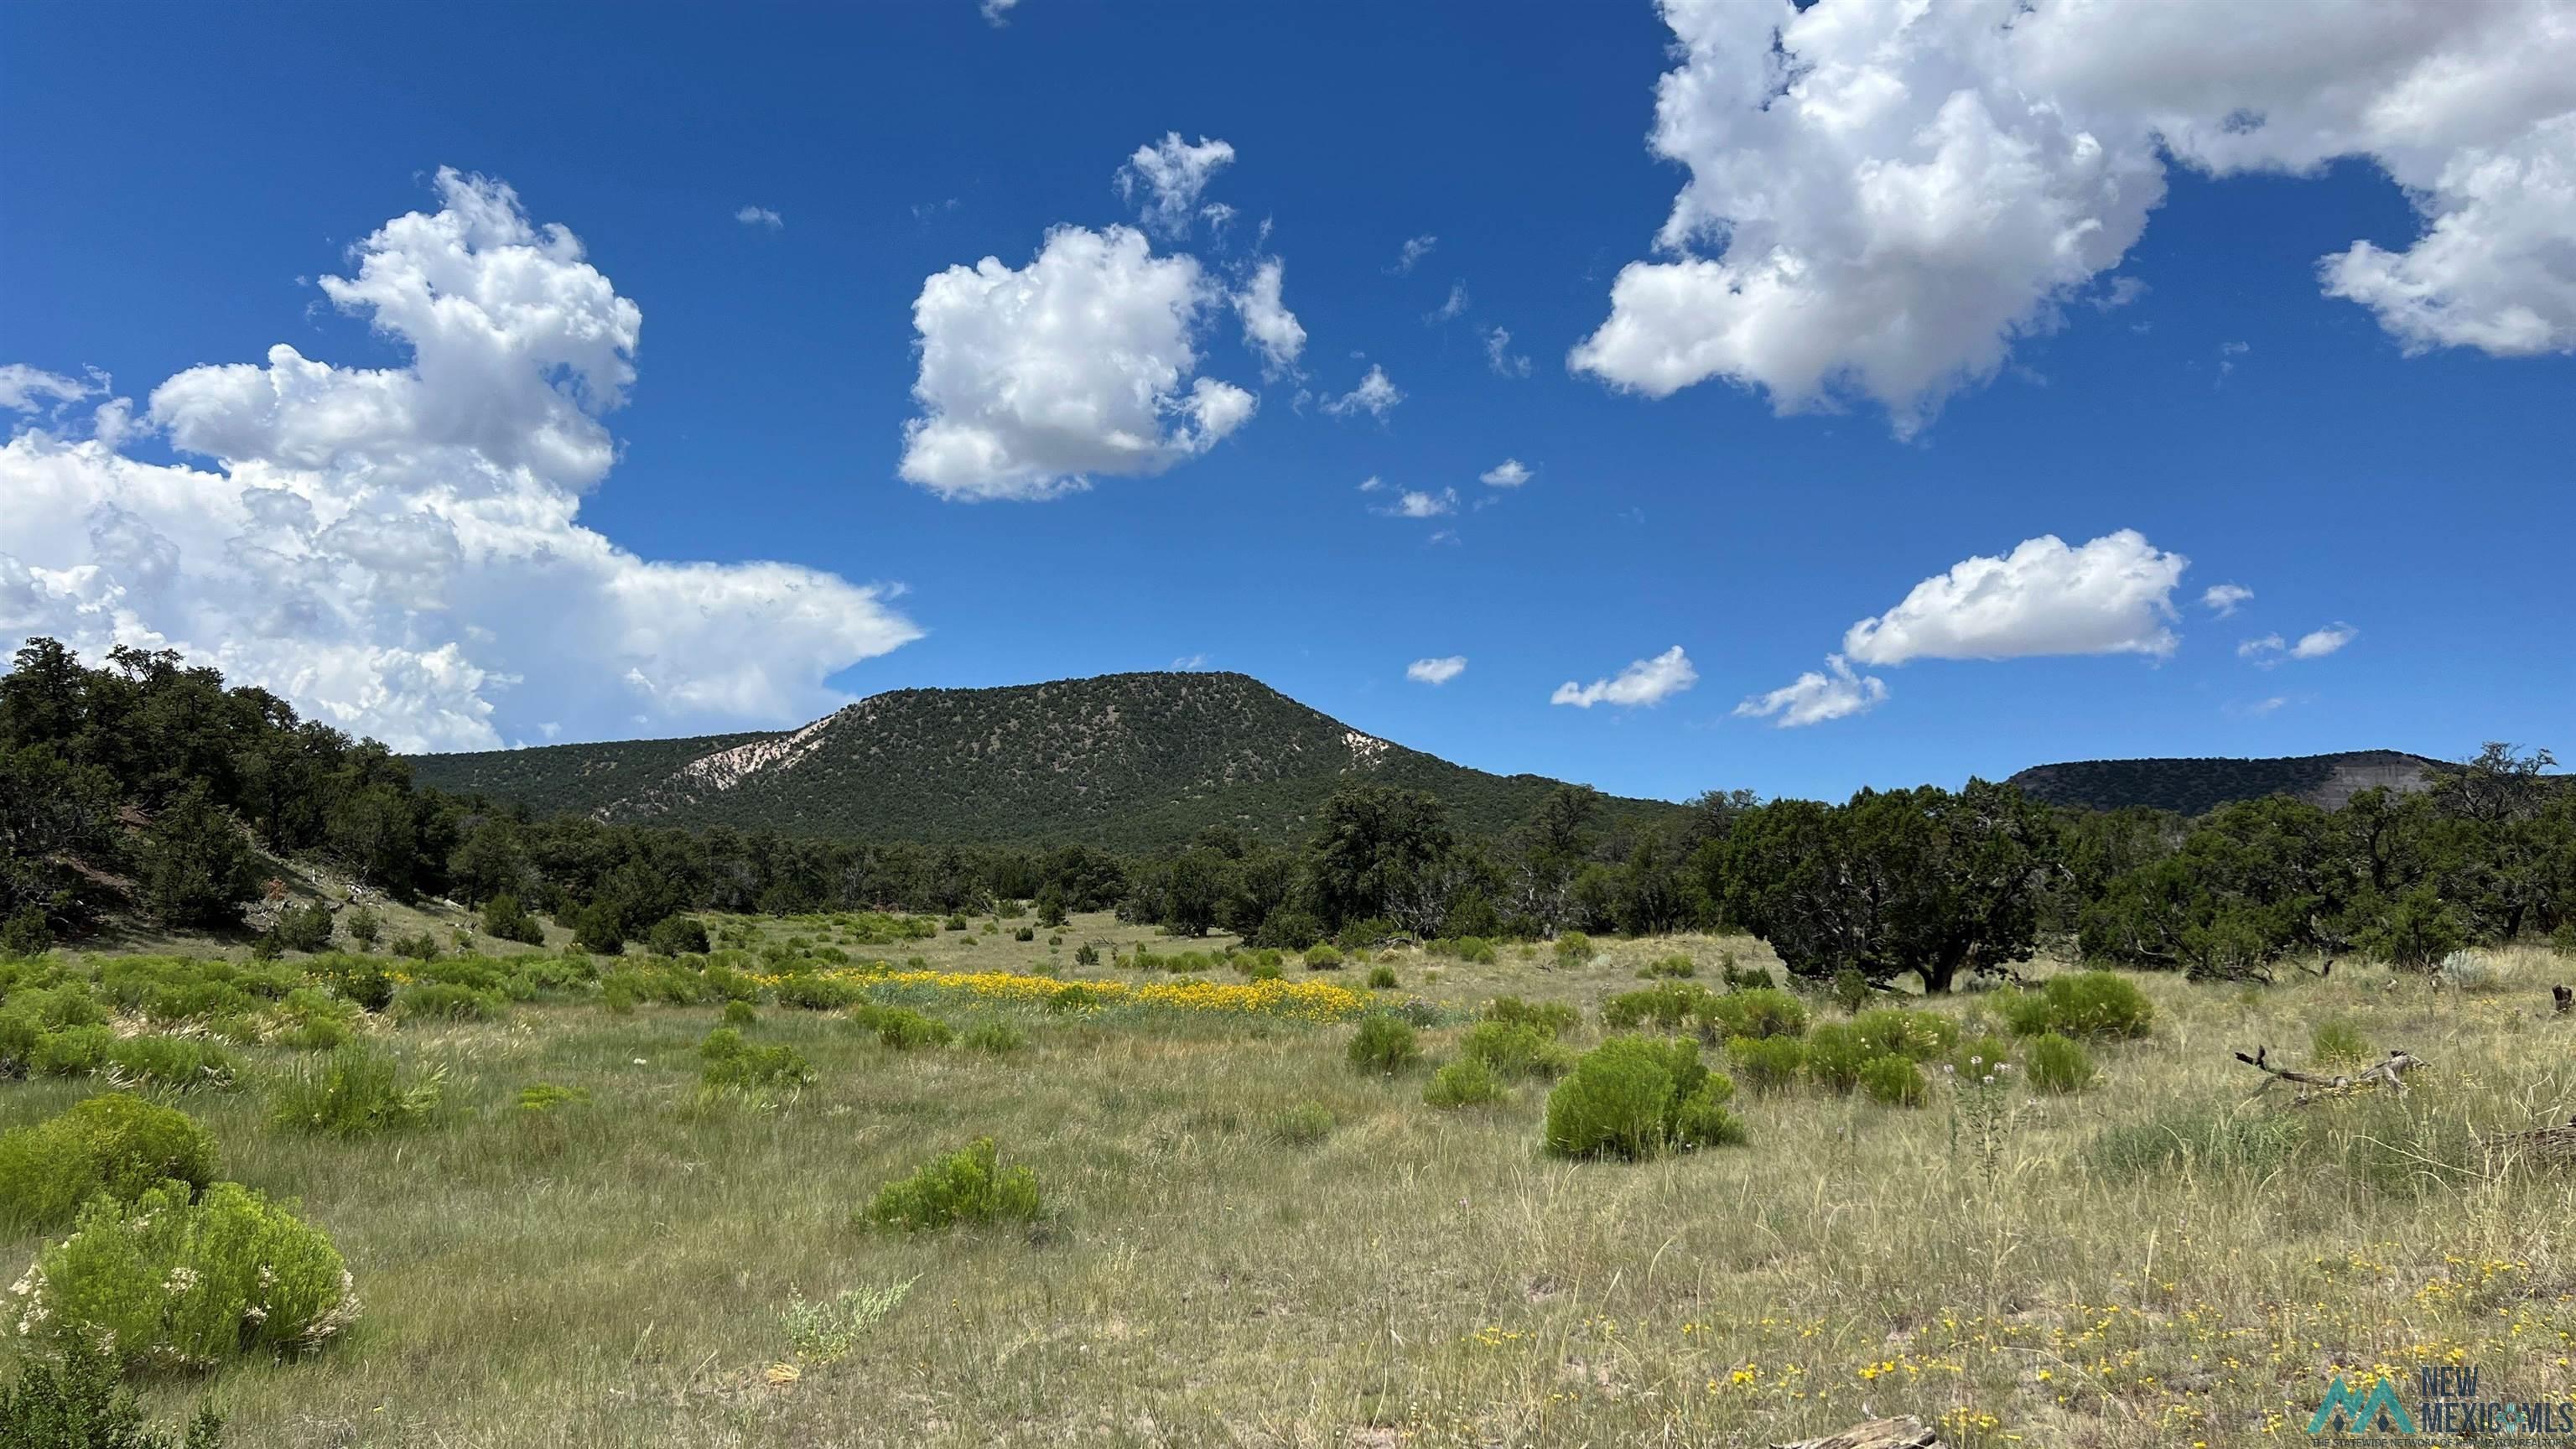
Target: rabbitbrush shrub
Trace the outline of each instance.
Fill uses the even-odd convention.
[[[1729,1039],[1727,1049],[1732,1074],[1756,1093],[1772,1093],[1786,1090],[1797,1082],[1806,1069],[1808,1048],[1805,1042],[1794,1036],[1766,1037],[1737,1036]]]
[[[1592,939],[1580,931],[1568,931],[1557,938],[1553,950],[1554,959],[1557,966],[1568,969],[1578,968],[1589,963],[1597,953]]]
[[[1458,1042],[1461,1057],[1481,1063],[1491,1071],[1507,1076],[1557,1078],[1572,1066],[1575,1055],[1547,1031],[1525,1022],[1488,1020],[1471,1027]]]
[[[91,1098],[42,1123],[0,1134],[0,1226],[23,1229],[48,1227],[70,1219],[83,1202],[99,1192],[129,1203],[168,1180],[184,1183],[193,1194],[215,1179],[217,1147],[207,1130],[184,1112],[118,1092]]]
[[[2035,1090],[2057,1094],[2073,1093],[2090,1084],[2097,1072],[2090,1054],[2081,1043],[2059,1033],[2047,1033],[2031,1041],[2027,1059],[2027,1078]]]
[[[1731,1078],[1706,1070],[1694,1041],[1613,1036],[1582,1056],[1548,1098],[1543,1142],[1554,1155],[1577,1158],[1606,1156],[1640,1160],[1668,1151],[1744,1141],[1743,1127],[1725,1108],[1734,1091]]]
[[[1348,1049],[1348,1058],[1353,1068],[1364,1073],[1390,1074],[1409,1068],[1420,1060],[1421,1052],[1414,1028],[1393,1014],[1372,1012],[1361,1019]]]
[[[1566,1003],[1532,1003],[1516,996],[1503,996],[1488,1002],[1480,1013],[1486,1020],[1532,1026],[1555,1038],[1562,1038],[1581,1023],[1578,1009]]]
[[[1818,1085],[1847,1094],[1857,1087],[1862,1069],[1874,1055],[1872,1048],[1848,1024],[1827,1024],[1816,1028],[1807,1039],[1807,1072]]]
[[[993,1139],[977,1138],[965,1148],[924,1165],[911,1176],[886,1183],[863,1214],[866,1221],[882,1229],[900,1231],[938,1229],[961,1223],[976,1224],[1035,1219],[1041,1208],[1041,1192],[1033,1170],[1023,1165],[1002,1170]]]
[[[1929,1099],[1929,1085],[1915,1061],[1905,1056],[1890,1053],[1872,1058],[1861,1067],[1858,1079],[1862,1091],[1872,1099],[1886,1105],[1913,1107],[1924,1105]]]
[[[1423,1095],[1424,1102],[1431,1107],[1445,1110],[1497,1101],[1508,1095],[1507,1089],[1488,1064],[1476,1057],[1462,1057],[1443,1066],[1434,1074]]]
[[[1729,992],[1704,1003],[1702,1018],[1716,1028],[1711,1034],[1722,1037],[1795,1038],[1806,1033],[1809,1018],[1805,1006],[1789,993],[1774,987],[1757,987]]]
[[[2075,1038],[2132,1038],[2146,1035],[2151,1028],[2153,1005],[2135,984],[2109,971],[2087,971],[2052,977],[2037,990],[2018,993],[2003,1000],[2002,1012],[2016,1035],[2035,1036],[2051,1031]]]
[[[344,1263],[326,1236],[252,1190],[230,1182],[215,1183],[195,1202],[186,1184],[173,1182],[145,1191],[131,1205],[104,1194],[90,1199],[69,1238],[42,1251],[30,1276],[22,1313],[29,1337],[56,1344],[78,1339],[112,1345],[115,1356],[130,1367],[203,1368],[239,1353],[294,1351],[311,1347],[353,1321],[358,1307]]]
[[[1871,1050],[1872,1055],[1895,1055],[1917,1062],[1930,1062],[1948,1055],[1957,1040],[1958,1028],[1949,1018],[1927,1011],[1885,1007],[1860,1012],[1848,1025],[1857,1038]]]

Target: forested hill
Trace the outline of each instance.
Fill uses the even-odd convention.
[[[519,802],[536,813],[579,812],[615,822],[756,827],[810,836],[968,843],[1072,842],[1132,851],[1182,843],[1210,824],[1280,843],[1303,842],[1316,812],[1338,786],[1357,778],[1434,794],[1461,830],[1499,834],[1527,819],[1558,781],[1531,775],[1500,776],[1464,767],[1360,732],[1239,673],[1146,672],[985,689],[905,689],[874,695],[796,731],[413,757],[419,785]],[[1657,801],[1605,799],[1604,822],[1681,817],[1683,807]]]
[[[2053,804],[2108,810],[2142,805],[2193,817],[2232,802],[2285,794],[2326,809],[2340,809],[2358,791],[2384,786],[2404,793],[2428,787],[2434,774],[2459,767],[2401,751],[2371,750],[2307,756],[2256,759],[2172,758],[2089,761],[2041,765],[2022,770],[2008,779],[2031,797]]]

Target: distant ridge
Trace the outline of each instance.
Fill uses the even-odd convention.
[[[1183,843],[1211,824],[1282,843],[1305,840],[1318,807],[1345,781],[1363,779],[1436,794],[1459,829],[1497,834],[1525,820],[1558,781],[1534,775],[1501,776],[1454,764],[1356,730],[1237,672],[1145,672],[994,688],[893,690],[866,698],[796,730],[413,757],[414,778],[423,785],[517,802],[540,814],[587,813],[604,821],[771,829],[784,834],[941,843],[1081,843],[1128,850]],[[1607,798],[1604,822],[1678,817],[1682,808],[1667,802]]]
[[[2194,816],[2228,803],[2285,794],[2328,809],[2342,808],[2357,792],[2382,786],[2405,793],[2430,787],[2431,776],[2457,768],[2446,762],[2394,750],[2368,750],[2306,756],[2250,759],[2210,758],[2161,758],[2054,763],[2024,769],[2008,779],[2030,796],[2052,804],[2108,810],[2140,805]]]

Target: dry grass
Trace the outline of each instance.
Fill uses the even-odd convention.
[[[1424,1075],[1368,1080],[1341,1061],[1350,1028],[1172,1012],[1070,1019],[985,1003],[946,1012],[958,1025],[1000,1015],[1029,1034],[1022,1052],[894,1051],[839,1019],[764,1005],[754,1039],[797,1045],[820,1078],[778,1107],[699,1099],[694,1049],[714,1010],[523,1006],[502,1023],[393,1033],[401,1057],[448,1068],[448,1111],[435,1129],[357,1144],[275,1133],[261,1086],[192,1101],[224,1143],[226,1174],[302,1203],[351,1260],[369,1309],[356,1331],[312,1360],[231,1368],[213,1386],[240,1443],[267,1445],[1545,1445],[1765,1443],[1891,1411],[1942,1421],[1960,1445],[2227,1446],[2299,1442],[2328,1374],[2472,1363],[2499,1397],[2576,1395],[2576,1168],[2494,1160],[2481,1140],[2576,1113],[2576,1021],[2546,1019],[2546,986],[2568,963],[2531,952],[2496,994],[2441,993],[2354,967],[2258,993],[2141,977],[2159,1012],[2151,1039],[2098,1049],[2104,1080],[2067,1099],[2015,1093],[1990,1155],[1944,1091],[1916,1112],[1812,1093],[1738,1099],[1752,1145],[1633,1166],[1556,1163],[1537,1154],[1543,1087],[1495,1107],[1441,1114],[1420,1103]],[[979,1134],[1038,1171],[1050,1213],[1037,1227],[890,1238],[850,1225],[877,1185]],[[1509,948],[1489,967],[1406,954],[1394,963],[1408,991],[1462,1007],[1503,992],[1593,1005],[1674,949],[1768,964],[1751,941],[1617,942],[1579,972]],[[2295,1060],[2324,1019],[2430,1059],[2408,1098],[2240,1108],[2257,1078],[2227,1055],[2262,1043]],[[796,1364],[782,1309],[909,1281],[911,1293],[835,1363]],[[982,931],[872,952],[962,971],[1029,967],[1050,950]],[[0,1087],[0,1126],[37,1120],[82,1095],[75,1084]],[[538,1079],[588,1089],[593,1104],[521,1114],[515,1092]],[[1086,916],[1054,954],[1068,975],[1074,945],[1144,936]],[[2260,1124],[2294,1116],[2305,1142],[2267,1148]],[[1306,1146],[1285,1119],[1301,1107],[1335,1124]],[[2239,1151],[2165,1157],[2165,1143],[2214,1137]],[[1456,1028],[1424,1034],[1435,1064]],[[1977,1017],[1973,995],[1936,1008]]]

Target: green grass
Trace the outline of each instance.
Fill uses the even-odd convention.
[[[1353,1027],[1264,1017],[942,1004],[961,1037],[998,1022],[1027,1040],[1005,1056],[956,1045],[896,1051],[839,1013],[763,1007],[747,1038],[801,1052],[815,1079],[772,1095],[703,1093],[698,1045],[722,1021],[717,1005],[608,1011],[595,998],[513,1003],[498,1020],[360,1024],[416,1080],[443,1071],[440,1111],[405,1133],[349,1140],[275,1125],[275,1084],[297,1053],[244,1046],[238,1086],[177,1099],[216,1134],[225,1172],[326,1230],[355,1273],[366,1316],[316,1355],[146,1386],[165,1417],[209,1390],[236,1443],[285,1446],[1012,1445],[1543,1445],[1777,1442],[1895,1411],[1947,1422],[1944,1443],[2127,1449],[2298,1443],[2327,1376],[2457,1354],[2506,1398],[2576,1394],[2576,1167],[2490,1169],[2476,1138],[2576,1113],[2576,1022],[2547,1020],[2545,992],[2465,997],[2349,966],[2261,993],[2137,977],[2156,1009],[2151,1036],[2094,1045],[2101,1080],[2068,1097],[2013,1091],[2000,1124],[1963,1120],[1935,1063],[1928,1107],[1898,1110],[1803,1083],[1733,1101],[1750,1143],[1631,1165],[1550,1160],[1538,1151],[1544,1089],[1458,1113],[1424,1105],[1425,1074],[1355,1074],[1344,1060]],[[1575,969],[1507,947],[1489,964],[1401,951],[1382,958],[1457,1023],[1420,1032],[1428,1066],[1455,1060],[1473,1008],[1502,993],[1583,1007],[1572,1048],[1600,1040],[1597,1004],[1676,951],[1774,965],[1755,942],[1617,940]],[[982,1135],[1044,1185],[1041,1218],[933,1233],[878,1233],[852,1222],[884,1185]],[[2227,1054],[2265,1044],[2295,1063],[2321,1019],[2430,1060],[2409,1097],[2291,1107]],[[1085,915],[1059,948],[958,934],[851,953],[962,972],[1053,965],[1069,979],[1143,979],[1070,962],[1075,945],[1177,944]],[[98,1089],[84,1080],[0,1082],[0,1129],[38,1122]],[[825,1355],[801,1315],[900,1283],[911,1289]],[[1931,1003],[1969,1042],[2004,1029],[1997,1004],[1974,995]],[[0,1275],[14,1277],[43,1241],[33,1230],[0,1239]],[[588,1095],[586,1105],[523,1111],[530,1082]],[[756,923],[760,941],[830,937],[811,920]]]

